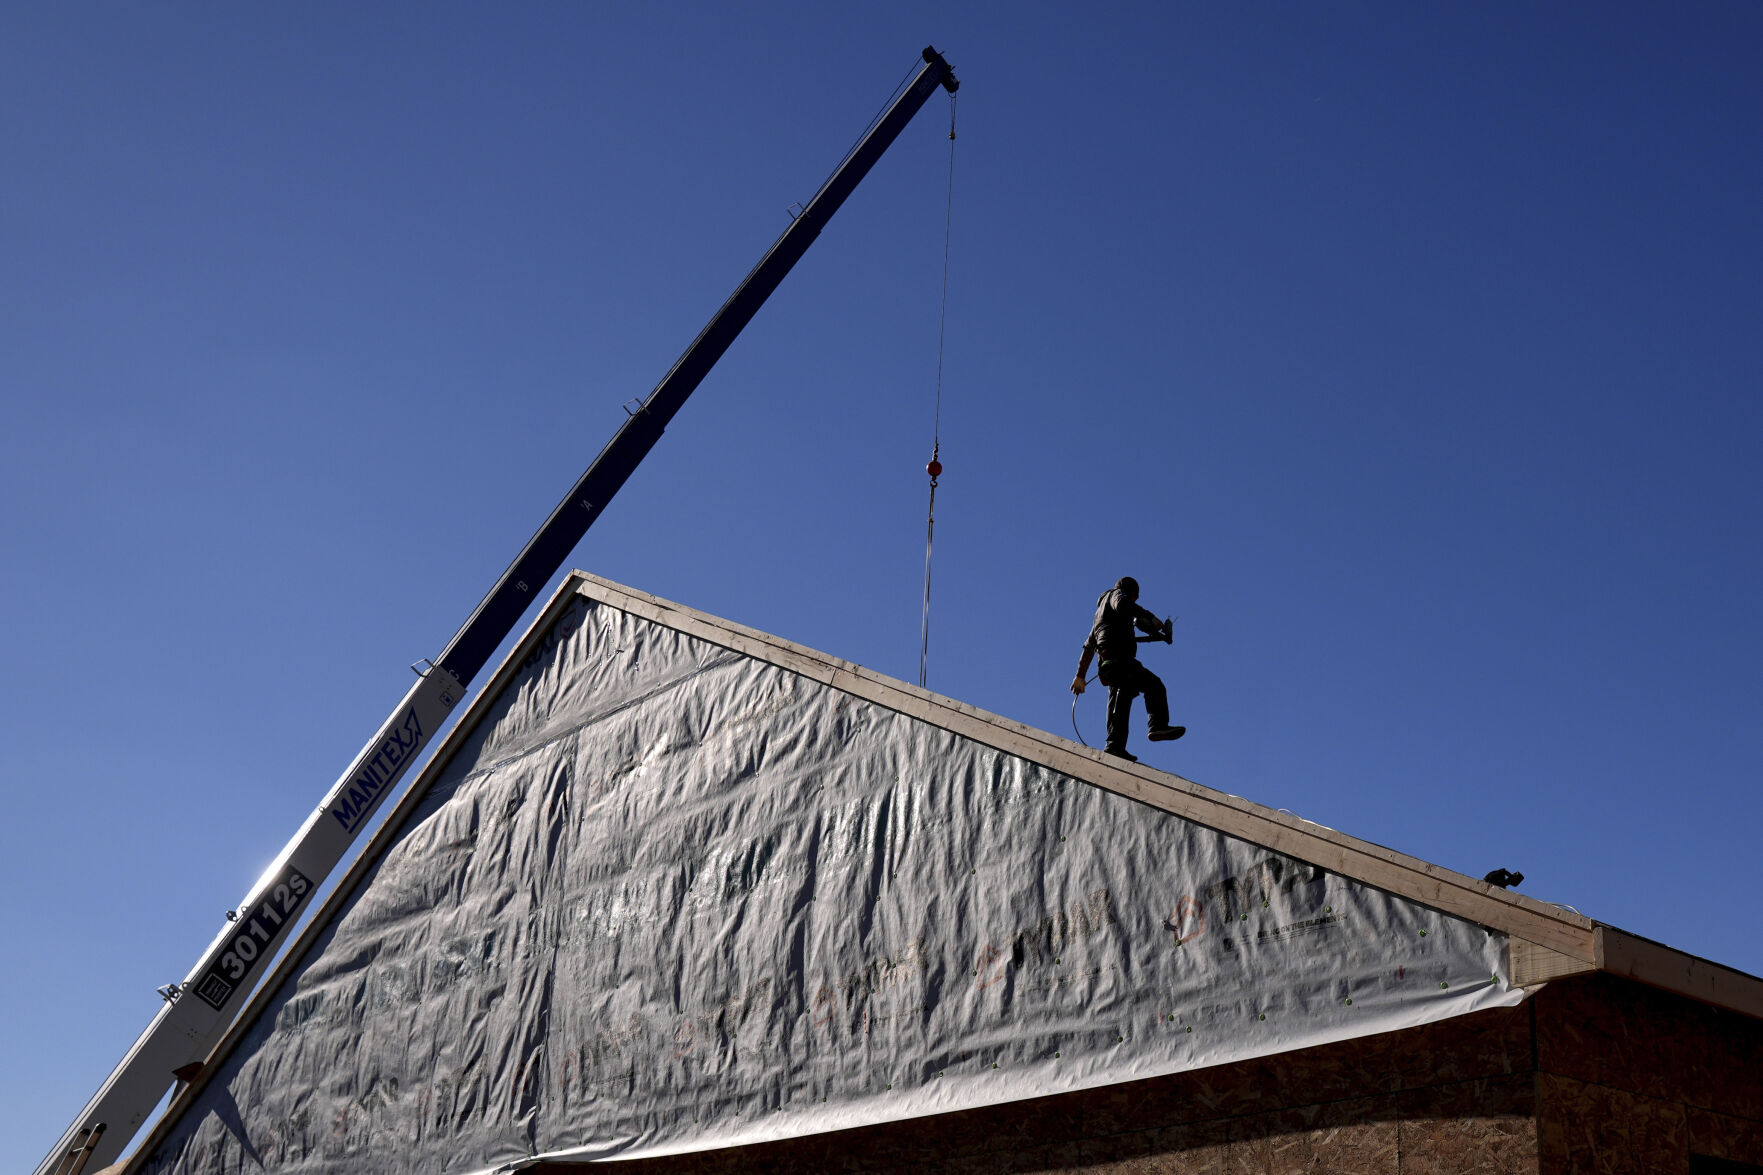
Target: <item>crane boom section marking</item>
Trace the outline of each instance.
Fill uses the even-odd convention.
[[[269,887],[262,899],[252,908],[239,916],[237,933],[225,952],[210,966],[195,988],[195,994],[216,1010],[222,1009],[235,990],[244,983],[270,953],[270,946],[280,931],[293,921],[313,887],[309,879],[289,864]]]

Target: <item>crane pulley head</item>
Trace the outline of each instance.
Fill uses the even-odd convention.
[[[926,46],[922,52],[923,60],[928,64],[939,66],[943,69],[941,84],[946,91],[952,94],[957,91],[959,84],[946,60],[931,46]]]

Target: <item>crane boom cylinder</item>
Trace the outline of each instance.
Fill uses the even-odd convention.
[[[232,915],[183,982],[163,990],[168,1001],[34,1174],[73,1175],[114,1162],[177,1075],[198,1072],[318,889],[461,700],[468,685],[660,437],[666,426],[886,149],[939,85],[953,93],[958,84],[948,64],[932,47],[923,50],[924,65],[752,270],[566,495],[450,641],[438,662],[412,688]]]

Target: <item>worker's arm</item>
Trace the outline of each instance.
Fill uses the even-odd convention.
[[[1085,689],[1088,670],[1095,650],[1094,634],[1086,642],[1082,651],[1079,667],[1070,688],[1074,694],[1081,695]]]
[[[1133,614],[1134,622],[1139,630],[1154,638],[1161,639],[1164,634],[1164,624],[1163,620],[1144,608],[1135,604]]]

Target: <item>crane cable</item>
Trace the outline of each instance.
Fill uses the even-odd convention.
[[[927,509],[927,528],[923,604],[921,623],[921,652],[919,686],[925,689],[927,680],[930,614],[932,556],[934,532],[934,507],[938,480],[943,468],[940,462],[940,415],[947,302],[956,130],[956,94],[951,91],[949,99],[950,112],[948,182],[945,222],[945,248],[943,266],[936,386],[935,414],[933,425],[933,455],[926,468],[929,479],[929,503]]]

